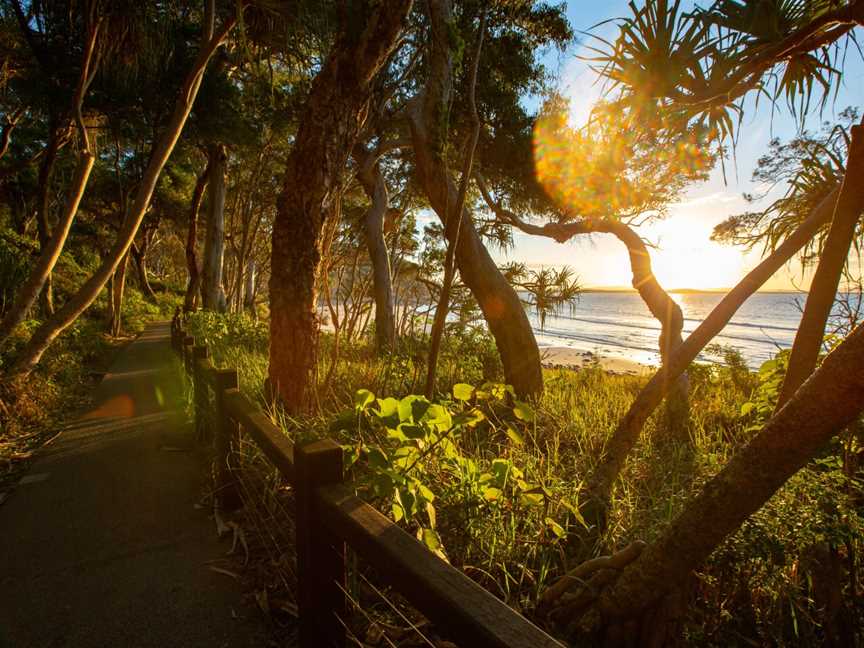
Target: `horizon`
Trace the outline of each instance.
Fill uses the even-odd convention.
[[[715,225],[731,215],[764,208],[784,193],[785,185],[776,187],[758,201],[749,204],[742,196],[746,193],[761,193],[760,187],[750,179],[757,160],[766,150],[772,137],[786,140],[801,130],[782,100],[773,106],[764,102],[756,108],[749,100],[739,134],[746,130],[747,138],[740,137],[735,150],[725,162],[725,170],[718,164],[707,181],[691,185],[677,203],[670,205],[667,217],[640,226],[637,231],[652,245],[651,256],[655,275],[662,286],[690,286],[669,290],[726,291],[762,260],[761,248],[750,250],[712,242],[709,237]],[[571,267],[581,282],[593,288],[630,290],[630,269],[626,249],[609,234],[596,234],[562,245],[548,239],[515,232],[512,250],[492,252],[497,262],[519,261],[531,266]],[[587,34],[562,53],[546,52],[543,59],[562,92],[571,99],[571,124],[583,124],[592,105],[601,94],[594,74],[580,57],[592,43]],[[864,94],[864,65],[860,56],[854,54],[847,59],[843,82],[822,113],[813,110],[802,123],[806,130],[818,129],[824,121],[833,121],[838,113],[850,105],[857,105]],[[598,4],[566,2],[568,19],[577,33],[603,21],[626,15],[627,0]],[[797,259],[775,273],[759,292],[802,292],[808,289],[812,276],[812,268],[803,268]],[[608,37],[614,31],[614,23],[607,23],[594,32]],[[682,273],[691,273],[698,267],[701,277],[683,277]],[[860,272],[860,260],[854,259],[851,266]],[[539,100],[533,97],[528,104],[536,108]]]

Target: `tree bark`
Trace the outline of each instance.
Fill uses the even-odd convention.
[[[668,392],[668,387],[682,375],[701,351],[725,326],[741,305],[806,244],[831,217],[840,189],[836,189],[825,197],[802,224],[772,253],[751,271],[730,291],[653,376],[637,397],[606,444],[603,456],[590,480],[586,493],[590,498],[586,503],[585,518],[601,528],[605,527],[605,514],[611,491],[629,453],[635,445],[645,423]]]
[[[718,545],[756,511],[796,472],[815,456],[833,436],[859,417],[864,405],[864,326],[859,326],[827,357],[819,368],[743,450],[739,452],[720,473],[707,483],[701,493],[690,502],[659,540],[645,549],[598,601],[597,610],[606,622],[633,618],[674,588],[680,586],[692,570],[697,569]]]
[[[245,285],[242,305],[244,310],[254,313],[255,307],[255,289],[257,278],[257,266],[254,259],[249,259],[247,263],[245,278]]]
[[[72,298],[36,331],[11,370],[11,375],[18,379],[26,377],[35,367],[51,343],[91,305],[128,251],[147,210],[161,172],[175,146],[196,98],[206,66],[213,54],[236,24],[238,18],[234,15],[227,19],[219,32],[214,34],[215,9],[213,0],[209,0],[205,11],[202,44],[198,54],[184,82],[168,124],[155,144],[136,194],[134,203],[121,228],[114,246],[101,265]]]
[[[307,408],[317,353],[318,321],[316,303],[316,282],[322,251],[322,230],[339,196],[343,170],[365,119],[374,77],[390,56],[412,4],[411,0],[384,0],[368,11],[368,19],[358,28],[352,24],[341,34],[313,83],[287,163],[272,234],[270,293],[271,316],[270,341],[269,389],[279,395],[288,411],[296,412]]]
[[[143,244],[140,246],[133,243],[130,252],[133,258],[138,276],[139,286],[146,299],[152,302],[156,302],[156,295],[149,281],[146,260],[146,248]]]
[[[208,151],[208,166],[210,170],[210,179],[208,185],[208,203],[207,222],[202,273],[203,277],[202,288],[202,302],[205,309],[221,312],[226,310],[226,297],[223,285],[223,273],[225,242],[225,211],[227,158],[224,146],[220,144],[212,144]]]
[[[128,264],[128,252],[122,259],[116,269],[110,282],[111,297],[110,302],[110,315],[108,325],[108,331],[111,336],[118,337],[122,334],[122,315],[123,301],[125,290],[125,283]]]
[[[521,397],[539,394],[544,386],[539,351],[525,310],[515,291],[498,269],[476,230],[469,210],[463,209],[460,232],[455,250],[456,262],[462,279],[477,300],[496,343],[502,362],[506,379]],[[430,5],[432,46],[425,89],[410,105],[409,117],[417,180],[442,223],[446,223],[449,208],[457,203],[457,189],[443,158],[442,126],[448,122],[448,109],[452,88],[452,64],[449,41],[449,2],[431,1]],[[449,243],[456,242],[456,226],[458,219],[453,218],[444,230]]]
[[[392,278],[389,255],[384,235],[384,222],[388,209],[389,199],[386,184],[378,162],[373,160],[370,155],[366,160],[361,160],[361,166],[358,177],[371,203],[363,218],[365,240],[372,268],[373,290],[375,305],[375,329],[376,349],[379,355],[383,355],[395,345],[395,320]]]
[[[196,310],[200,293],[201,275],[197,258],[197,227],[200,208],[209,178],[210,171],[208,166],[198,177],[195,186],[190,207],[189,220],[185,248],[185,254],[189,278],[185,295],[183,310],[188,313]]]
[[[827,322],[836,297],[838,288],[864,205],[864,126],[858,125],[852,127],[846,170],[835,209],[831,226],[820,255],[816,271],[812,280],[801,321],[794,340],[785,377],[776,406],[778,410],[787,402],[815,368],[823,341]]]

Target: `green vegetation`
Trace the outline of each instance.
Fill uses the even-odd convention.
[[[586,523],[579,510],[580,493],[597,462],[603,446],[646,379],[610,374],[598,368],[545,370],[543,396],[530,404],[517,400],[496,374],[484,376],[481,341],[451,333],[443,346],[442,397],[431,402],[412,393],[422,386],[422,371],[405,352],[378,360],[370,338],[344,349],[332,387],[320,380],[316,414],[288,417],[280,410],[272,412],[289,437],[299,441],[330,436],[341,441],[356,491],[436,551],[511,604],[531,614],[542,592],[563,573],[592,555],[597,548],[585,545]],[[853,626],[864,622],[864,609],[854,587],[861,588],[859,556],[864,548],[864,484],[858,471],[864,446],[864,428],[857,426],[841,435],[726,541],[693,576],[688,588],[692,595],[683,628],[685,638],[696,645],[735,645],[742,640],[781,645],[809,644],[822,638],[823,590],[814,589],[821,543],[830,543],[832,564],[843,564],[855,581],[833,583],[841,595],[836,613]],[[734,348],[711,349],[725,358],[724,364],[690,366],[691,413],[689,442],[664,441],[662,411],[651,418],[623,473],[610,508],[608,527],[597,542],[608,551],[636,540],[653,541],[691,499],[760,429],[761,412],[771,412],[779,387],[776,369],[788,352],[751,373]],[[246,316],[199,312],[188,317],[188,331],[208,346],[217,365],[238,368],[242,388],[268,407],[263,397],[268,341],[266,327]],[[425,340],[405,341],[416,353]],[[327,374],[327,360],[321,360],[319,376]],[[324,335],[323,349],[332,341]]]

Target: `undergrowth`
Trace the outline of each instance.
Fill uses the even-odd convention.
[[[751,373],[735,349],[718,349],[726,361],[721,365],[693,365],[689,371],[691,403],[688,443],[664,441],[662,412],[650,419],[620,478],[610,512],[608,528],[599,545],[582,546],[584,524],[576,504],[607,439],[645,381],[645,377],[612,375],[597,368],[544,370],[545,392],[533,404],[519,402],[483,355],[491,341],[473,338],[445,340],[439,396],[433,403],[413,394],[421,391],[423,340],[413,340],[381,360],[366,342],[342,349],[336,368],[331,372],[331,338],[322,335],[316,413],[293,419],[272,410],[271,415],[294,441],[331,436],[341,442],[356,490],[435,551],[510,604],[530,612],[544,588],[567,569],[592,556],[639,539],[650,542],[662,532],[690,498],[754,436],[776,394],[777,370],[785,362],[783,355]],[[829,613],[839,615],[854,628],[862,626],[860,559],[864,535],[864,484],[861,467],[864,432],[860,425],[843,433],[719,548],[693,578],[682,636],[697,645],[810,645],[824,642],[825,603],[817,594],[816,550],[825,547],[843,577],[832,585],[842,600]],[[189,319],[188,330],[208,346],[217,365],[238,367],[242,389],[261,400],[267,365],[267,326],[246,316],[197,313]]]

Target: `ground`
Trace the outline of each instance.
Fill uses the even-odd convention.
[[[0,510],[0,646],[159,646],[266,646],[268,633],[259,612],[243,596],[238,582],[227,573],[214,570],[231,546],[218,540],[208,507],[200,505],[205,489],[207,465],[203,451],[195,446],[182,409],[184,387],[170,348],[168,323],[153,324],[118,357],[96,391],[93,409],[66,428],[40,455]]]

